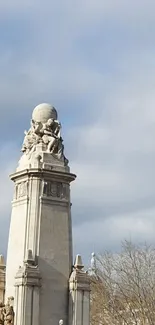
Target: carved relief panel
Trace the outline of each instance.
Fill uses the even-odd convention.
[[[22,198],[28,195],[28,183],[29,182],[25,181],[17,184],[15,184],[15,188],[14,199],[17,199]]]
[[[45,196],[60,199],[62,200],[63,199],[67,200],[69,197],[69,185],[61,182],[51,181],[45,181],[43,185],[43,196]]]

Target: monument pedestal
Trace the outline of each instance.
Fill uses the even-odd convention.
[[[6,275],[6,298],[11,296],[15,297],[15,325],[41,325],[50,324],[57,325],[61,319],[64,325],[71,325],[69,310],[69,278],[72,271],[72,236],[71,213],[70,190],[70,183],[75,180],[76,176],[70,172],[68,162],[63,153],[64,148],[62,138],[60,134],[60,124],[57,119],[57,113],[55,109],[48,104],[42,104],[35,108],[32,115],[31,128],[26,132],[22,148],[23,154],[19,162],[16,172],[10,176],[14,183],[14,196],[12,204],[12,210],[8,248]],[[27,252],[31,253],[31,259],[27,258]],[[80,325],[88,325],[83,323]]]
[[[14,288],[15,276],[19,266],[22,266],[26,256],[27,250],[32,250],[32,255],[39,268],[41,276],[40,301],[39,315],[40,325],[51,322],[57,324],[61,317],[67,325],[68,309],[68,280],[71,272],[72,264],[72,232],[71,225],[70,182],[75,179],[75,175],[57,170],[55,171],[53,165],[51,170],[42,168],[33,168],[17,172],[10,177],[15,183],[15,196],[13,201],[11,222],[8,249],[6,281],[6,296],[14,296]],[[17,322],[17,325],[21,323]]]
[[[15,277],[15,303],[14,307],[15,313],[15,321],[14,325],[22,324],[29,325],[38,325],[39,323],[39,319],[40,315],[39,310],[39,297],[40,293],[41,279],[39,269],[37,265],[35,265],[35,261],[32,259],[30,260],[28,259],[24,262],[23,267],[20,267]]]

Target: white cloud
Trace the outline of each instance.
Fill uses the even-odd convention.
[[[110,95],[106,93],[106,101],[101,100],[104,104],[97,107],[96,114],[96,118],[90,125],[75,128],[70,130],[70,136],[74,134],[72,142],[76,144],[72,163],[72,171],[77,173],[78,177],[72,187],[73,201],[77,209],[74,229],[75,241],[75,252],[80,248],[85,247],[87,254],[96,249],[97,251],[106,248],[118,248],[121,240],[130,236],[132,240],[141,242],[148,241],[155,243],[153,230],[155,225],[155,191],[154,187],[155,179],[155,171],[154,167],[155,159],[155,146],[154,142],[155,134],[155,113],[154,109],[155,101],[154,88],[155,84],[155,80],[150,70],[151,81],[145,80],[145,70],[143,72],[136,69],[130,78],[126,75],[125,91],[123,83],[119,82],[119,86],[112,89]],[[133,84],[129,81],[133,79]],[[122,94],[121,89],[124,90]]]
[[[83,255],[88,262],[88,258],[93,250],[97,253],[101,253],[105,250],[112,250],[116,252],[120,249],[120,245],[122,241],[126,239],[141,244],[143,244],[145,241],[154,244],[154,238],[155,216],[155,207],[154,209],[144,210],[127,214],[128,215],[115,215],[110,217],[106,219],[98,219],[94,215],[94,220],[90,222],[89,221],[85,222],[81,225],[77,225],[73,228],[74,242],[74,250],[75,254],[79,253]]]

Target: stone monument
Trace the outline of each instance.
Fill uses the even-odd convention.
[[[70,183],[75,180],[76,176],[70,172],[69,163],[64,154],[64,149],[63,140],[61,134],[61,125],[59,121],[56,109],[48,104],[40,104],[33,110],[30,128],[26,131],[22,147],[22,155],[20,159],[15,173],[11,175],[11,179],[14,183],[14,195],[12,203],[12,211],[8,247],[6,270],[6,288],[5,298],[10,297],[14,298],[14,303],[9,302],[4,306],[3,300],[0,309],[7,325],[6,311],[9,310],[10,324],[21,325],[55,325],[59,324],[70,325],[89,325],[89,302],[90,290],[89,277],[83,269],[81,258],[78,254],[73,268],[72,243],[71,209],[70,194]]]

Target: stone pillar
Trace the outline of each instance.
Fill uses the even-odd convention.
[[[6,286],[7,296],[14,296],[14,281],[15,275],[18,269],[22,264],[26,254],[27,249],[31,249],[34,259],[37,257],[42,279],[42,285],[40,295],[40,317],[39,324],[42,325],[46,323],[57,323],[62,317],[64,321],[64,325],[67,325],[68,311],[68,280],[71,273],[72,263],[72,239],[70,201],[70,196],[69,183],[76,177],[69,173],[62,172],[52,170],[32,168],[28,170],[24,170],[11,176],[15,183],[15,188],[19,188],[23,191],[18,193],[13,203],[12,215],[8,248],[7,267],[7,278]]]
[[[60,124],[57,118],[57,113],[55,109],[48,104],[42,104],[35,108],[32,114],[31,127],[28,132],[25,132],[25,136],[22,148],[23,153],[15,173],[11,175],[11,179],[14,183],[14,193],[8,247],[6,275],[6,296],[15,296],[15,315],[19,325],[26,325],[30,323],[24,323],[25,319],[20,316],[30,309],[29,300],[33,301],[32,305],[36,306],[37,314],[39,305],[39,318],[37,315],[34,325],[58,324],[59,320],[63,319],[64,325],[68,325],[68,311],[69,285],[68,281],[72,270],[72,237],[71,214],[70,189],[70,183],[75,180],[76,176],[70,172],[68,162],[63,153],[64,149],[63,142],[60,132]],[[24,272],[31,271],[25,264],[23,270],[23,261],[26,260],[27,250],[32,250],[32,257],[39,269],[41,278],[41,287],[36,289],[39,293],[39,299],[36,293],[36,304],[32,297],[32,286],[24,286],[22,276]],[[16,277],[16,297],[15,294],[15,275]]]
[[[14,308],[15,314],[15,320],[14,325],[38,325],[39,323],[39,300],[40,284],[41,286],[40,279],[41,281],[38,265],[36,265],[34,260],[32,259],[34,258],[28,258],[24,263],[23,267],[20,267],[15,277],[15,304]],[[28,250],[30,256],[32,252]]]
[[[1,254],[0,257],[0,302],[4,303],[5,297],[5,265],[4,258]]]
[[[77,255],[73,271],[70,277],[69,283],[70,293],[70,308],[71,308],[70,312],[72,321],[71,320],[71,325],[90,325],[90,278],[86,271],[84,273],[83,268],[81,257],[80,255]]]

